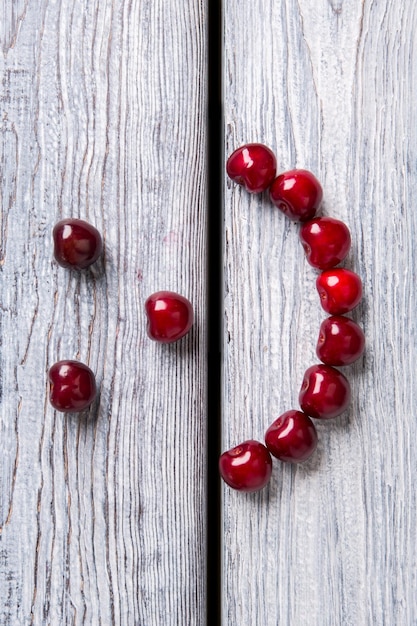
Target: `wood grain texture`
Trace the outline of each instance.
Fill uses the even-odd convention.
[[[281,170],[304,166],[317,174],[324,187],[323,213],[347,221],[354,245],[345,265],[358,272],[363,278],[365,297],[353,316],[363,327],[368,341],[365,358],[346,370],[352,386],[353,399],[350,411],[329,423],[318,423],[320,442],[316,456],[300,467],[275,462],[271,485],[261,493],[245,495],[223,489],[223,624],[261,626],[417,625],[416,456],[417,425],[413,409],[416,395],[415,366],[417,355],[415,312],[417,307],[416,272],[417,110],[415,106],[417,7],[414,2],[299,0],[245,2],[226,2],[224,16],[225,155],[248,141],[262,141],[275,150]],[[298,238],[298,227],[271,206],[267,195],[252,197],[229,181],[225,184],[225,328],[223,434],[224,450],[248,438],[262,439],[267,425],[282,412],[298,406],[298,393],[304,370],[317,360],[315,346],[320,322],[324,317],[314,288],[316,272],[306,263]]]
[[[1,361],[0,623],[5,626],[78,624],[101,625],[203,624],[205,612],[205,569],[206,245],[206,4],[200,0],[130,0],[15,0],[2,3],[0,22],[1,48],[0,126],[1,248]],[[86,416],[54,413],[47,400],[47,368],[61,358],[79,358],[95,370],[101,395]],[[94,223],[105,238],[105,258],[89,271],[76,275],[53,263],[51,233],[54,223],[63,216],[81,217]],[[147,339],[143,305],[147,296],[160,289],[173,289],[189,297],[195,305],[196,323],[190,335],[177,345],[160,346]]]

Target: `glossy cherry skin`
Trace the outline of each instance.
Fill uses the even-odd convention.
[[[334,267],[344,260],[348,253],[351,245],[351,238],[349,229],[344,222],[330,217],[318,217],[307,222],[303,225],[300,231],[300,238],[304,248],[308,262],[314,267],[322,270]]]
[[[349,312],[357,306],[362,297],[362,282],[359,276],[355,273],[349,270],[342,268],[337,268],[326,270],[319,275],[316,281],[316,285],[320,298],[321,304],[324,310],[332,315],[340,315]]]
[[[228,176],[235,182],[243,186],[250,193],[257,193],[265,191],[270,185],[275,178],[277,165],[275,155],[267,146],[257,143],[251,143],[243,146],[235,150],[227,160],[226,169]]]
[[[270,197],[272,202],[276,206],[288,217],[293,220],[303,222],[312,219],[315,215],[320,206],[323,195],[322,188],[319,182],[311,172],[301,169],[295,169],[280,174],[273,182],[270,188]]]
[[[349,365],[361,357],[365,348],[365,337],[362,329],[352,319],[342,316],[331,316],[321,323],[316,349],[317,357],[324,363],[328,365],[339,366]]]
[[[222,454],[219,460],[219,468],[220,474],[224,481],[232,488],[240,491],[251,492],[262,489],[269,481],[272,471],[272,458],[267,448],[260,442],[253,440],[248,440]]]
[[[103,246],[101,235],[96,228],[87,222],[79,219],[63,219],[55,225],[53,230],[54,254],[56,260],[58,264],[65,268],[81,270],[86,268],[93,264],[98,258],[102,252]]]
[[[51,405],[59,411],[78,412],[82,411],[88,407],[95,399],[97,391],[95,377],[90,368],[81,362],[73,360],[63,360],[53,364],[49,371],[49,396]]]
[[[145,310],[148,318],[147,331],[149,337],[153,340],[164,343],[170,343],[178,340],[188,333],[192,326],[194,319],[193,308],[189,300],[177,293],[169,291],[160,291],[149,296],[145,303]]]
[[[346,410],[350,402],[351,396],[351,391],[349,382],[345,376],[333,367],[326,365],[318,364],[312,366],[306,370],[300,392],[299,397],[300,406],[305,413],[313,418],[324,419],[334,418]]]
[[[283,414],[270,425],[265,434],[265,442],[268,449],[271,454],[282,461],[293,462],[301,462],[307,460],[313,453],[317,446],[318,439],[316,429],[311,419],[304,412],[293,410],[289,410]]]

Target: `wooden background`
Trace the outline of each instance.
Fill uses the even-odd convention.
[[[1,167],[3,203],[1,301],[2,325],[2,467],[0,565],[1,625],[48,624],[135,625],[205,623],[205,562],[206,250],[206,8],[201,2],[94,0],[31,1],[2,4],[2,38]],[[47,368],[60,358],[80,358],[95,371],[102,394],[89,413],[81,418],[54,412],[47,402]],[[79,216],[93,222],[105,237],[105,262],[82,275],[65,271],[52,261],[51,228],[61,216]],[[161,346],[147,339],[143,305],[147,296],[160,289],[178,290],[194,302],[197,321],[192,333],[179,345]]]
[[[0,7],[0,183],[2,214],[0,225],[1,414],[0,569],[0,623],[5,626],[77,624],[139,626],[205,625],[207,596],[206,569],[207,317],[207,234],[209,207],[207,202],[208,0],[11,0]],[[259,494],[242,495],[222,486],[222,542],[221,613],[224,626],[417,625],[416,420],[414,416],[417,300],[415,289],[417,166],[417,42],[417,6],[414,1],[364,0],[225,0],[223,7],[223,86],[225,157],[242,142],[262,141],[276,152],[280,170],[303,166],[315,172],[324,187],[323,213],[347,221],[354,245],[345,265],[362,275],[365,297],[353,316],[366,330],[366,357],[347,370],[353,393],[352,407],[345,415],[319,426],[320,445],[313,459],[299,467],[275,463],[271,485]],[[322,312],[314,286],[316,272],[305,262],[296,226],[271,206],[267,196],[250,196],[224,178],[222,448],[252,437],[261,439],[268,424],[283,411],[295,407],[304,370],[316,360],[314,349]],[[47,368],[59,358],[80,358],[96,371],[101,397],[82,418],[54,412],[47,401]],[[65,271],[52,261],[51,229],[60,216],[79,216],[94,223],[106,239],[104,260],[82,275]],[[147,339],[142,303],[157,289],[175,289],[193,300],[197,322],[191,334],[177,345],[160,346]]]

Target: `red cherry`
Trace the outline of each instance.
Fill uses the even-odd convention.
[[[268,449],[271,454],[282,461],[299,462],[307,460],[313,453],[317,446],[318,439],[316,429],[312,421],[305,413],[295,410],[291,410],[284,413],[272,423],[265,433],[265,442]]]
[[[78,219],[63,219],[55,225],[53,230],[54,252],[55,259],[62,267],[83,270],[95,262],[101,254],[103,247],[101,235],[95,227],[85,221]]]
[[[316,281],[316,286],[321,300],[321,304],[324,310],[333,315],[337,315],[347,313],[357,306],[361,299],[362,295],[362,283],[360,277],[355,273],[349,270],[342,268],[335,268],[337,269],[326,270],[319,275]]]
[[[50,368],[49,373],[50,388],[49,391],[50,402],[54,408],[60,411],[65,411],[78,412],[87,408],[94,400],[97,392],[96,387],[95,376],[89,367],[79,361],[71,360],[63,360],[56,363]]]
[[[262,489],[269,481],[272,471],[272,461],[271,456],[267,448],[260,442],[253,440],[248,440],[221,455],[219,461],[219,470],[222,478],[229,486],[239,491],[252,492]]]
[[[335,417],[344,411],[349,406],[351,395],[350,384],[346,377],[340,372],[331,366],[318,364],[312,366],[306,370],[300,392],[299,397],[300,406],[305,413],[313,418],[328,419]]]
[[[156,341],[164,343],[174,342],[180,339],[189,332],[194,320],[193,309],[191,303],[183,296],[174,292],[168,291],[160,291],[149,296],[145,303],[145,309],[148,319],[147,333],[150,338]]]
[[[301,229],[300,236],[309,263],[314,267],[320,269],[328,269],[337,265],[345,258],[349,251],[351,244],[351,238],[349,229],[342,221],[328,217],[319,217],[305,223]]]
[[[250,193],[258,193],[266,190],[274,179],[276,174],[276,158],[273,152],[267,146],[257,143],[251,143],[243,146],[234,151],[228,159],[226,166],[227,174],[232,180],[241,185]]]
[[[321,203],[323,194],[321,185],[314,175],[309,171],[301,169],[295,169],[280,174],[273,182],[270,188],[270,198],[273,203],[292,220],[303,222],[312,219],[315,215]]]
[[[365,337],[361,328],[352,320],[343,316],[331,316],[322,322],[320,329],[316,350],[318,358],[327,365],[341,366],[350,364],[357,360],[363,354],[365,346]]]

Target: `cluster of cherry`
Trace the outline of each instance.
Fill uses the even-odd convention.
[[[296,169],[276,175],[276,157],[266,145],[255,143],[243,146],[234,151],[227,161],[227,172],[230,178],[244,187],[249,193],[259,193],[268,190],[272,203],[291,219],[302,223],[300,237],[308,262],[321,272],[317,278],[316,285],[322,307],[330,316],[321,323],[316,350],[317,355],[322,363],[313,365],[306,370],[299,394],[299,403],[302,410],[290,410],[284,413],[270,425],[265,434],[265,444],[254,440],[248,440],[223,453],[219,460],[220,473],[225,482],[234,489],[250,492],[263,488],[269,481],[272,471],[272,456],[287,462],[300,462],[309,459],[317,447],[317,431],[311,418],[320,419],[334,418],[345,410],[350,403],[351,393],[349,381],[335,366],[349,365],[362,356],[365,346],[365,338],[362,329],[351,319],[344,315],[352,310],[360,302],[362,295],[362,282],[357,274],[345,268],[336,268],[346,257],[352,244],[348,227],[342,221],[327,217],[316,217],[323,195],[321,185],[312,173],[306,170]]]
[[[299,394],[300,410],[287,410],[271,424],[265,434],[265,444],[254,440],[248,440],[223,453],[219,460],[220,475],[230,487],[243,491],[255,491],[264,487],[269,481],[272,471],[272,456],[286,462],[301,462],[310,458],[317,446],[317,431],[311,418],[328,419],[336,417],[348,407],[351,396],[349,380],[334,366],[350,365],[364,353],[365,339],[362,329],[351,319],[344,316],[358,304],[362,296],[362,284],[359,275],[347,269],[335,267],[348,255],[351,244],[349,228],[342,221],[328,217],[316,217],[323,195],[321,185],[312,173],[306,170],[296,169],[276,175],[276,158],[272,151],[262,144],[254,143],[240,147],[227,160],[227,172],[231,179],[244,186],[249,193],[260,193],[269,189],[271,201],[291,219],[302,223],[300,238],[309,263],[320,271],[316,284],[322,307],[330,316],[321,323],[316,351],[321,363],[312,366],[306,370]],[[63,360],[53,364],[49,371],[49,395],[52,406],[59,411],[79,412],[89,407],[98,394],[95,375],[87,365],[75,360]],[[101,235],[94,226],[82,220],[69,218],[59,221],[53,229],[54,255],[58,264],[68,269],[83,270],[97,261],[104,249]],[[190,302],[180,294],[169,291],[160,291],[149,296],[145,303],[148,336],[155,341],[169,343],[179,340],[190,331],[194,320],[193,308]]]
[[[96,398],[97,387],[94,373],[88,366],[76,360],[60,360],[49,369],[49,396],[52,406],[59,411],[79,412],[88,408]],[[97,261],[103,250],[102,237],[96,228],[83,220],[70,218],[59,221],[53,229],[54,255],[58,264],[68,269],[84,270]],[[169,343],[179,340],[191,329],[194,319],[193,307],[186,297],[171,291],[159,291],[148,297],[145,303],[145,310],[147,317],[147,330],[149,338],[162,343]]]

